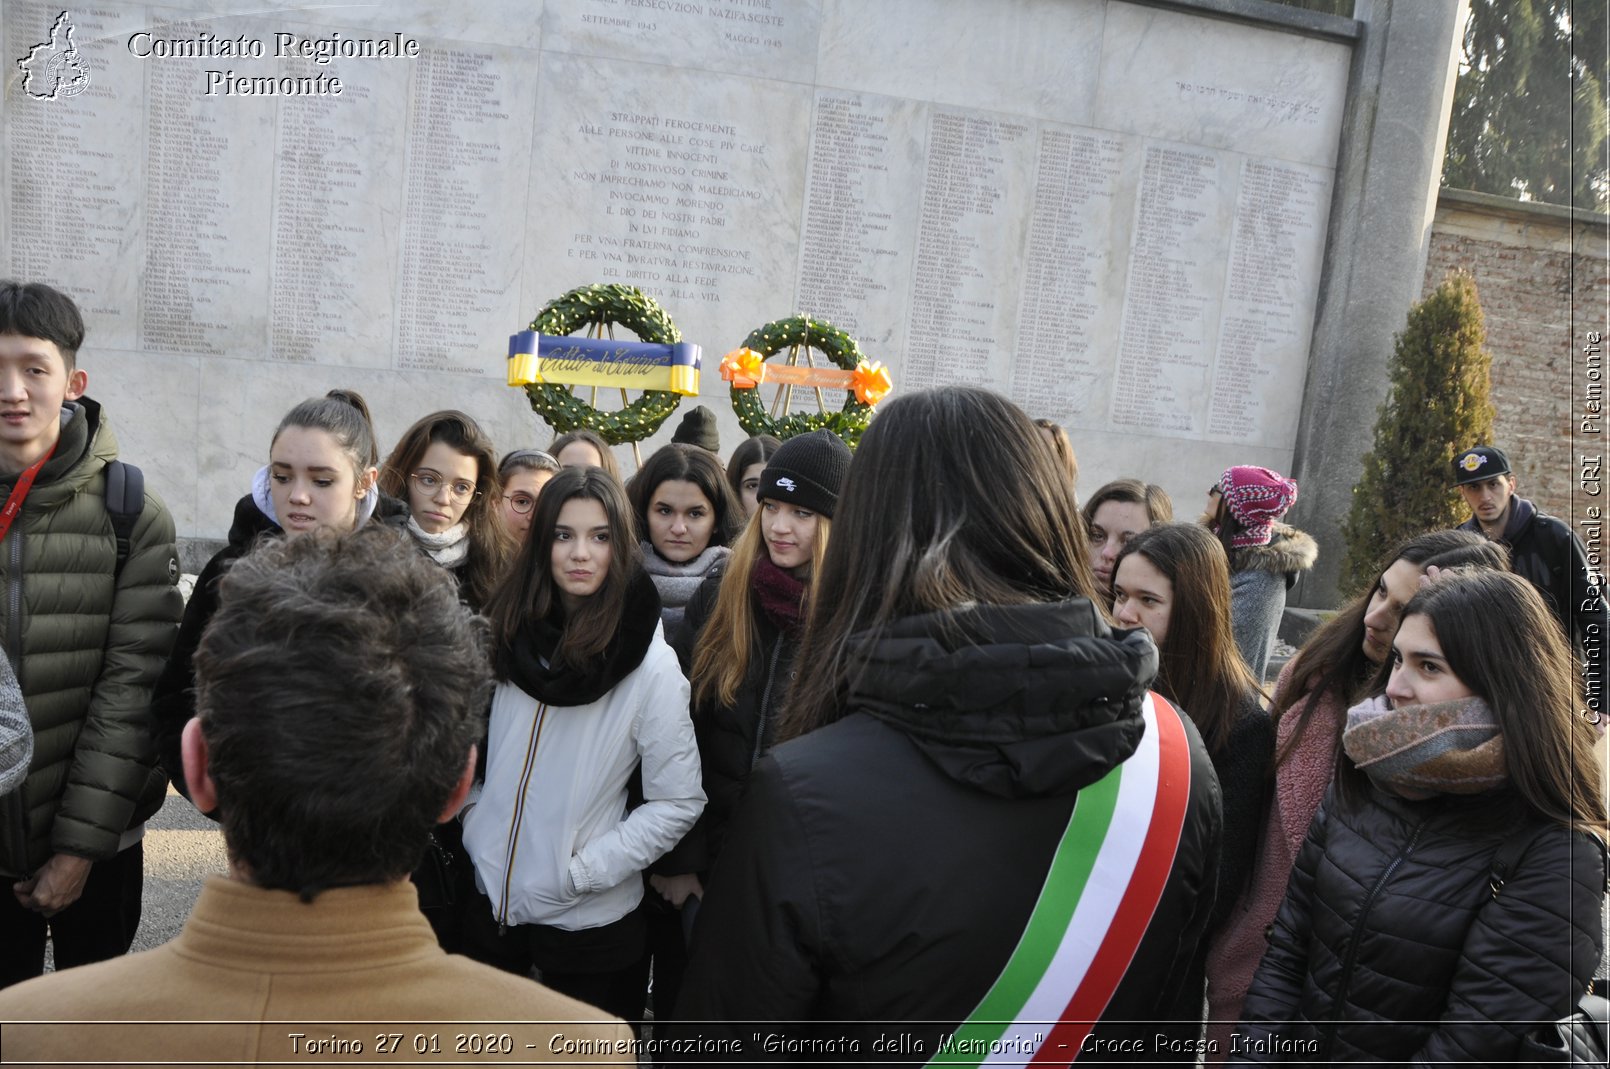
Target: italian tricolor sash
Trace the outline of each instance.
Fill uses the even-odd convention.
[[[1081,790],[1030,920],[1002,975],[972,1014],[942,1044],[930,1064],[961,1065],[1065,1063],[1077,1059],[1082,1043],[1106,1007],[1137,950],[1167,883],[1180,839],[1190,793],[1190,752],[1179,714],[1160,696],[1149,693],[1143,703],[1144,735],[1136,752],[1097,782]]]

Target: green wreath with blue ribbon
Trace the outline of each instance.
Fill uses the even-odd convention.
[[[599,325],[617,325],[632,331],[643,342],[671,345],[682,341],[681,333],[661,306],[638,288],[621,284],[594,284],[573,289],[547,304],[531,322],[528,329],[539,334],[562,336]],[[596,432],[610,445],[638,442],[652,435],[678,407],[681,395],[670,391],[650,389],[618,410],[599,410],[563,385],[536,383],[524,387],[533,410],[561,434],[580,428]]]

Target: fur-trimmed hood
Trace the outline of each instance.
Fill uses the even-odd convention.
[[[1304,532],[1285,524],[1275,523],[1273,538],[1268,545],[1244,547],[1237,551],[1235,571],[1262,571],[1280,575],[1290,575],[1310,570],[1318,558],[1318,546],[1314,539]]]

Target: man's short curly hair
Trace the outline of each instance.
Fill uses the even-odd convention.
[[[260,886],[297,891],[306,899],[329,887],[386,882],[407,876],[420,860],[430,831],[464,770],[470,748],[482,731],[491,685],[485,624],[460,603],[451,576],[394,533],[371,525],[342,537],[319,531],[301,538],[269,541],[235,563],[219,584],[220,603],[195,655],[197,703],[229,855]]]

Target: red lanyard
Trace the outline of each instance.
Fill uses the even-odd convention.
[[[21,473],[14,487],[0,511],[0,543],[8,535],[11,525],[20,511],[24,501],[39,472],[54,453],[54,443],[43,457]]]

